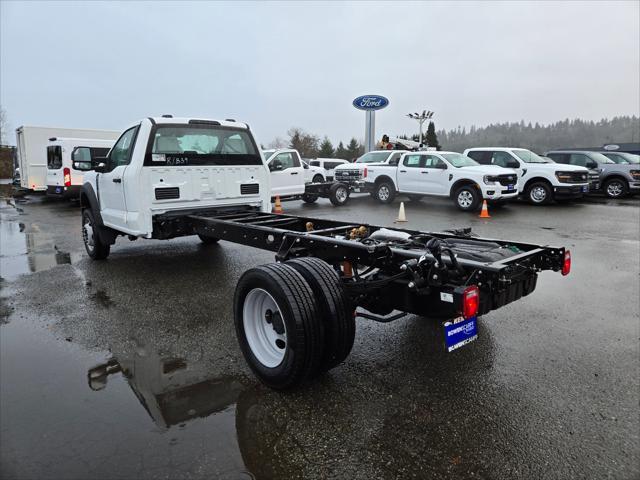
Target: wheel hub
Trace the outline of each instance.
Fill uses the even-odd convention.
[[[94,243],[93,230],[91,223],[89,221],[83,225],[83,238],[85,242],[85,244],[92,248],[94,247]]]
[[[473,201],[473,197],[471,193],[470,192],[465,190],[465,191],[460,192],[458,196],[458,202],[460,206],[464,208],[468,208],[472,205]]]
[[[623,193],[623,189],[621,184],[618,182],[613,182],[608,184],[607,188],[607,192],[609,196],[615,197],[619,196]]]
[[[378,196],[380,200],[386,200],[388,199],[390,194],[389,189],[387,186],[381,186],[378,191]]]
[[[344,202],[347,198],[347,192],[345,188],[340,188],[336,190],[336,197],[340,202]]]
[[[535,187],[531,190],[531,197],[534,201],[539,202],[541,202],[545,200],[547,195],[546,191],[543,187],[539,186]]]
[[[286,326],[276,302],[272,296],[265,290],[260,288],[255,288],[248,293],[244,300],[243,313],[243,324],[247,342],[253,354],[260,363],[269,368],[275,368],[283,361],[287,347]]]

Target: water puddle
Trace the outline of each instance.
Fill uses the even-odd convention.
[[[22,275],[49,269],[61,264],[70,264],[80,258],[80,255],[59,250],[50,237],[37,231],[28,231],[24,223],[20,221],[20,210],[11,199],[2,199],[0,206],[0,275],[3,279],[11,281]]]
[[[256,453],[243,451],[238,438],[254,438],[251,419],[236,420],[239,397],[244,396],[243,412],[250,410],[255,398],[252,385],[247,379],[222,374],[214,375],[208,362],[191,362],[139,346],[130,351],[90,352],[73,343],[62,342],[45,329],[17,319],[3,326],[0,338],[0,413],[3,420],[0,439],[3,446],[0,456],[3,476],[26,478],[221,478],[225,479],[256,478],[245,464],[244,457],[253,458]]]

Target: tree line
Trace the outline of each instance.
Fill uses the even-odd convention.
[[[430,122],[423,138],[423,144],[437,149],[461,152],[467,148],[478,147],[521,147],[540,153],[559,148],[598,147],[608,143],[631,143],[640,141],[640,117],[635,116],[617,116],[610,119],[605,118],[596,122],[579,119],[568,119],[544,125],[538,123],[510,122],[491,124],[484,127],[459,127],[449,130],[436,130],[434,122]],[[271,148],[296,148],[304,158],[340,158],[352,161],[364,153],[364,146],[354,137],[346,145],[340,140],[336,148],[327,136],[322,137],[309,133],[298,127],[293,127],[288,130],[286,140],[278,137],[267,146]],[[396,137],[419,141],[419,134],[401,134]]]

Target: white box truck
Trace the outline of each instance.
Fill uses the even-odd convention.
[[[47,187],[47,147],[50,143],[50,139],[59,137],[72,138],[82,138],[110,140],[114,141],[118,138],[119,132],[106,130],[84,129],[26,126],[22,126],[16,129],[16,138],[18,165],[20,169],[20,187],[34,191],[45,191]]]

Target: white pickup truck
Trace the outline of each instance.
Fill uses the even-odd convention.
[[[364,180],[364,190],[371,192],[374,198],[382,203],[391,203],[398,193],[408,195],[411,200],[418,200],[426,195],[448,197],[452,198],[457,207],[464,211],[473,211],[479,208],[483,200],[494,202],[503,202],[517,197],[517,174],[512,170],[496,166],[484,166],[457,152],[423,151],[403,154],[397,166],[389,165],[375,165],[368,167],[368,172]]]
[[[310,183],[320,183],[325,181],[324,172],[322,168],[311,166],[304,161],[297,150],[293,149],[271,149],[262,151],[267,165],[271,171],[272,183],[272,197],[277,195],[281,197],[294,196],[299,196],[305,194],[305,184]]]
[[[496,165],[513,169],[518,173],[518,192],[533,205],[541,205],[546,204],[553,200],[579,198],[589,191],[589,172],[587,168],[573,165],[558,164],[544,159],[529,150],[520,148],[490,147],[465,149],[464,154],[484,165]]]

